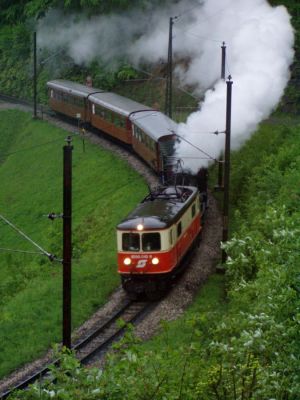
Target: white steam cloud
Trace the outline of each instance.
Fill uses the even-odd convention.
[[[232,125],[232,148],[237,148],[247,140],[259,122],[268,117],[279,101],[289,78],[289,70],[294,54],[293,48],[294,36],[289,14],[283,6],[271,7],[266,0],[183,0],[169,7],[155,9],[150,5],[144,12],[133,12],[122,15],[101,16],[84,19],[72,15],[67,17],[58,12],[51,12],[40,23],[38,31],[39,45],[54,51],[62,48],[78,63],[87,63],[98,57],[107,63],[114,63],[118,57],[125,57],[136,66],[143,62],[153,63],[166,60],[168,43],[169,17],[179,16],[174,22],[173,30],[174,36],[173,42],[174,58],[188,60],[183,67],[182,63],[178,63],[175,72],[183,84],[193,85],[196,94],[203,94],[206,89],[204,99],[199,105],[199,110],[189,116],[186,122],[179,125],[178,133],[209,154],[211,158],[218,158],[224,147],[224,134],[214,135],[209,132],[225,130],[226,84],[220,78],[221,51],[220,46],[224,40],[227,47],[227,60],[226,75],[232,75],[233,81]],[[211,160],[183,140],[177,148],[178,156],[183,158],[184,166],[196,171],[201,166],[207,166]]]

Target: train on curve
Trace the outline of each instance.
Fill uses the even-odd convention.
[[[184,256],[199,242],[202,230],[204,213],[206,205],[206,170],[199,170],[196,186],[179,185],[164,186],[151,192],[117,227],[118,271],[121,277],[123,287],[130,295],[135,296],[145,292],[148,297],[153,298],[162,293],[169,287],[171,281],[182,269]],[[161,112],[116,94],[64,80],[54,80],[47,83],[49,94],[49,105],[54,111],[67,116],[78,119],[82,122],[100,130],[108,135],[129,146],[159,175],[164,176],[168,158],[172,158],[177,138],[176,134],[177,124]]]
[[[163,174],[167,158],[172,156],[174,151],[174,146],[177,139],[176,133],[177,129],[177,124],[161,112],[129,99],[114,93],[90,87],[69,81],[65,80],[54,80],[47,82],[49,100],[49,104],[52,110],[72,118],[77,118],[81,123],[88,124],[98,129],[121,142],[130,146],[136,154],[137,154],[159,174]]]

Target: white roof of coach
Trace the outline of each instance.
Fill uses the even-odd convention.
[[[130,116],[130,120],[152,138],[157,141],[160,137],[168,135],[176,134],[178,128],[178,124],[164,114],[158,111],[151,111],[153,112],[144,111],[134,113]]]
[[[110,92],[105,92],[101,93],[97,93],[89,96],[89,100],[94,103],[98,105],[102,106],[124,116],[129,116],[132,112],[140,110],[152,110],[151,108],[135,101],[114,93]]]
[[[101,89],[98,89],[81,84],[73,82],[67,80],[63,80],[57,79],[59,80],[55,80],[47,82],[47,86],[54,89],[59,90],[66,93],[72,94],[79,97],[86,97],[92,93],[98,92],[100,91],[101,93]]]

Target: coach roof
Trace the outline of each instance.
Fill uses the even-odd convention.
[[[164,114],[158,111],[146,112],[140,112],[134,113],[130,115],[130,120],[143,131],[151,137],[156,140],[163,136],[176,134],[178,126],[176,122],[175,122]]]
[[[89,100],[94,103],[103,107],[111,110],[117,113],[128,117],[131,113],[142,110],[147,110],[147,112],[153,110],[149,107],[127,98],[117,94],[110,92],[103,92],[101,93],[97,93],[89,96]]]
[[[59,80],[55,80],[47,82],[47,86],[50,88],[61,91],[62,92],[74,95],[80,97],[87,97],[93,93],[97,92],[101,92],[102,90],[86,86],[82,84],[76,83],[67,80],[63,80],[57,79]]]

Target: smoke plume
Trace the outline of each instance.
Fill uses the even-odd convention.
[[[195,171],[201,166],[207,166],[212,159],[218,158],[224,147],[225,138],[224,134],[214,135],[214,131],[222,132],[225,128],[226,84],[220,79],[221,67],[221,47],[223,40],[227,47],[226,76],[231,75],[233,80],[232,126],[232,148],[236,149],[247,140],[259,122],[268,117],[279,101],[289,78],[289,70],[294,54],[293,50],[294,36],[288,12],[284,6],[271,7],[266,0],[180,0],[167,7],[155,8],[149,4],[146,10],[115,15],[84,18],[74,15],[64,16],[60,11],[52,11],[39,23],[38,36],[40,46],[55,51],[62,49],[79,64],[86,64],[95,59],[99,58],[111,67],[119,59],[124,58],[137,67],[142,63],[166,62],[169,30],[169,18],[174,16],[173,37],[174,58],[189,60],[183,67],[179,62],[175,70],[177,76],[184,85],[193,85],[196,94],[204,96],[204,100],[199,104],[199,110],[189,116],[186,122],[179,125],[178,133],[210,156],[208,157],[183,140],[177,147],[178,156],[183,158],[185,166]]]

